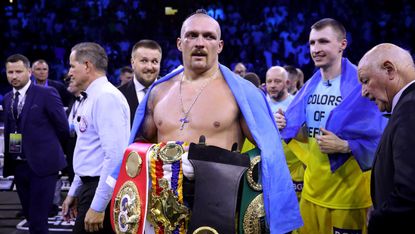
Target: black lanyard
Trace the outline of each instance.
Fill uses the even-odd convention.
[[[72,107],[72,123],[73,121],[74,120],[76,115],[79,108],[86,98],[84,97],[79,96],[75,101],[74,105]],[[77,102],[78,104],[76,107]]]

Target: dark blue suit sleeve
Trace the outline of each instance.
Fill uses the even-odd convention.
[[[63,147],[66,141],[69,136],[69,126],[67,118],[64,109],[61,99],[59,95],[55,89],[46,89],[48,90],[46,100],[48,100],[48,104],[46,108],[47,113],[49,120],[52,124],[61,143],[62,147]]]

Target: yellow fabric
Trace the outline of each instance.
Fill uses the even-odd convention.
[[[293,152],[287,145],[284,141],[282,143],[287,164],[291,174],[292,179],[295,181],[303,181],[304,169],[304,165],[297,157]]]
[[[362,172],[353,156],[348,159],[345,164],[333,173],[331,171],[327,153],[326,155],[320,152],[318,144],[314,138],[309,138],[307,155],[296,155],[307,165],[304,175],[304,185],[302,193],[302,199],[306,199],[311,202],[320,206],[335,209],[353,209],[366,208],[371,206],[370,187],[370,171],[366,172]],[[292,139],[288,145],[294,152],[298,152],[299,143]]]
[[[246,138],[245,139],[241,152],[242,153],[248,152],[249,151],[255,148],[256,146],[252,143]]]
[[[322,234],[345,233],[358,233],[367,234],[366,218],[367,208],[355,209],[332,209],[319,206],[312,203],[304,199],[302,199],[300,203],[300,209],[302,217],[304,222],[304,226],[297,230],[297,233],[304,234]],[[343,231],[338,230],[343,228]]]
[[[283,140],[282,142],[285,156],[286,160],[290,173],[292,179],[295,187],[296,193],[298,200],[299,201],[301,197],[301,193],[304,174],[305,169],[305,165],[301,162],[293,152],[287,145]],[[308,152],[299,150],[296,152],[300,155],[306,154]]]

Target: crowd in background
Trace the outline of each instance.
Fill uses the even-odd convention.
[[[232,1],[212,3],[208,1],[164,1],[124,0],[120,1],[100,0],[76,1],[15,0],[13,1],[2,1],[0,11],[3,32],[0,37],[1,45],[0,55],[2,62],[9,54],[20,53],[27,55],[30,60],[45,59],[50,65],[50,79],[61,80],[68,70],[68,55],[71,47],[81,41],[95,41],[104,47],[109,57],[108,77],[113,84],[119,84],[118,76],[120,68],[130,64],[130,53],[133,43],[143,38],[150,38],[159,42],[164,52],[160,75],[165,75],[181,63],[181,57],[175,42],[179,34],[180,25],[184,18],[198,8],[204,8],[221,23],[222,31],[222,39],[226,42],[221,57],[220,62],[232,68],[238,62],[243,62],[249,71],[257,73],[263,82],[268,68],[274,65],[293,65],[302,69],[306,79],[312,74],[313,70],[308,48],[308,33],[312,22],[324,17],[332,17],[343,23],[348,30],[347,36],[349,44],[345,54],[355,64],[365,51],[380,42],[393,42],[413,52],[411,41],[415,36],[414,4],[409,0],[389,1],[327,1],[305,1],[297,2],[285,0],[277,1]],[[1,79],[1,94],[10,89],[5,79]],[[165,15],[165,6],[178,11],[173,15]],[[4,66],[1,66],[2,77],[4,74]]]

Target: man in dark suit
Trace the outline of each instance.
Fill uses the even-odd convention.
[[[119,87],[119,89],[126,98],[130,108],[130,113],[131,127],[133,122],[136,110],[139,104],[145,95],[149,86],[155,81],[159,74],[160,70],[160,64],[162,56],[162,50],[160,46],[156,41],[150,40],[141,40],[133,46],[131,57],[131,65],[133,69],[134,73],[134,78],[127,83]]]
[[[49,68],[48,64],[45,60],[41,59],[35,61],[32,65],[32,72],[34,79],[34,83],[41,86],[49,86],[55,88],[58,92],[62,100],[63,105],[66,107],[68,106],[72,96],[66,89],[66,88],[62,82],[57,81],[49,79],[48,80],[49,72]]]
[[[72,96],[67,90],[64,84],[61,82],[49,79],[48,80],[49,74],[49,67],[47,61],[40,59],[33,62],[32,67],[32,74],[34,78],[33,80],[34,84],[42,86],[47,86],[55,88],[58,92],[64,106],[68,107],[71,101]],[[53,217],[57,215],[59,211],[59,206],[61,203],[61,192],[62,182],[60,178],[56,183],[53,205],[48,216]]]
[[[5,116],[5,126],[4,135],[5,143],[4,176],[14,175],[17,190],[22,206],[24,214],[30,224],[30,233],[48,233],[48,213],[52,203],[56,181],[58,176],[58,171],[65,167],[66,163],[61,145],[68,135],[68,124],[62,103],[55,89],[33,85],[30,80],[31,73],[29,60],[24,55],[16,54],[6,58],[6,71],[8,82],[13,86],[13,90],[5,95],[3,105]]]
[[[359,79],[362,84],[362,95],[376,102],[380,111],[385,111],[391,114],[388,125],[385,129],[377,150],[372,173],[371,186],[371,192],[374,210],[370,212],[369,233],[414,233],[413,223],[415,219],[415,141],[414,135],[415,129],[415,69],[413,60],[409,52],[393,44],[381,44],[376,46],[364,55],[358,66]]]

